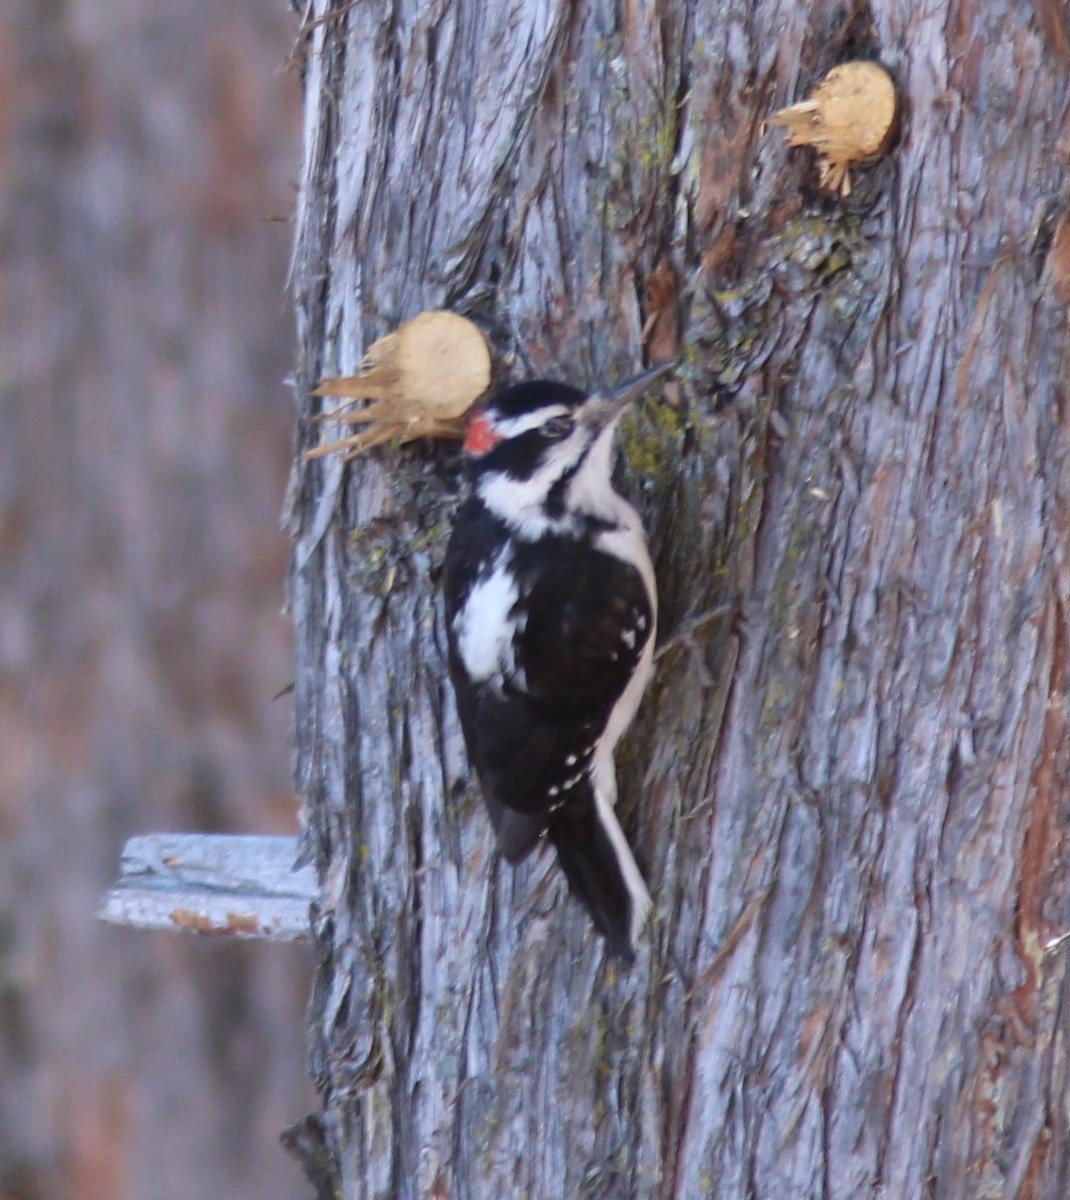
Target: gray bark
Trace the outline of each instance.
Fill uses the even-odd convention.
[[[311,1013],[312,1058],[324,1114],[306,1131],[321,1188],[347,1196],[536,1197],[1065,1197],[1069,1182],[1066,948],[1047,944],[1070,925],[1066,872],[1068,631],[1067,216],[1068,77],[1064,17],[1054,6],[884,3],[843,12],[790,0],[620,6],[612,3],[406,4],[369,0],[310,27],[305,42],[306,149],[295,260],[301,399],[319,375],[352,372],[370,340],[421,309],[446,305],[481,320],[494,337],[502,376],[555,374],[586,385],[624,373],[673,351],[686,363],[674,406],[643,410],[624,431],[625,480],[651,528],[668,638],[702,613],[715,614],[667,654],[621,757],[623,820],[656,898],[648,947],[629,974],[612,966],[547,858],[513,872],[499,862],[466,765],[446,676],[437,574],[458,481],[454,450],[385,451],[352,466],[297,463],[293,486],[298,774],[323,890],[316,926],[320,965]],[[808,159],[761,125],[838,60],[874,53],[897,72],[906,118],[896,153],[862,174],[848,202],[817,196]]]

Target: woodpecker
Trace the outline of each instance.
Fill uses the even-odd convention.
[[[614,812],[617,790],[613,750],[633,718],[652,671],[657,614],[654,574],[640,517],[612,484],[614,434],[623,410],[672,367],[666,363],[611,390],[587,393],[561,382],[531,381],[506,388],[471,420],[465,446],[471,469],[471,490],[456,516],[445,559],[445,595],[450,671],[467,748],[502,855],[515,865],[545,838],[555,847],[560,867],[612,954],[630,961],[651,903],[647,888]]]

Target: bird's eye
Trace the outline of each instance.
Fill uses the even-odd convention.
[[[546,436],[554,440],[559,440],[568,436],[574,428],[573,418],[566,413],[549,418],[543,425],[543,431]]]

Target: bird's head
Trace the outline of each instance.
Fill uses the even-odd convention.
[[[526,382],[506,388],[471,419],[464,449],[472,462],[477,490],[490,509],[511,520],[524,514],[531,519],[536,509],[541,516],[553,520],[577,509],[597,515],[612,495],[612,439],[618,420],[628,406],[673,367],[665,363],[610,389],[587,393],[564,383],[541,380]]]

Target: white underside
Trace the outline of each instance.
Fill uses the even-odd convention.
[[[617,819],[612,803],[597,784],[594,789],[596,807],[599,819],[615,851],[624,881],[631,899],[631,919],[629,929],[629,942],[634,949],[651,906],[651,899],[634,857]]]
[[[604,434],[592,450],[570,489],[570,502],[578,509],[612,522],[615,527],[598,535],[595,545],[601,550],[636,568],[643,581],[651,611],[650,627],[645,645],[634,672],[613,708],[592,760],[591,779],[599,818],[614,848],[632,903],[632,911],[629,934],[634,948],[651,909],[651,898],[614,811],[617,798],[617,783],[613,754],[616,746],[633,719],[652,674],[657,622],[657,594],[653,568],[640,518],[634,508],[605,483],[610,479],[612,437]]]

